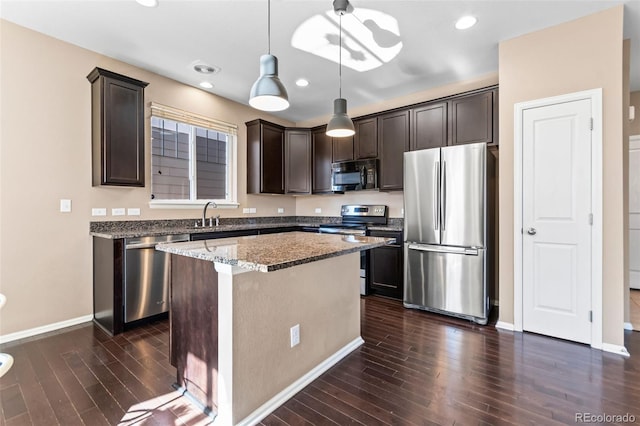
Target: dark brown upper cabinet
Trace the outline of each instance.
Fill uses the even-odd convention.
[[[372,117],[363,119],[354,120],[355,133],[354,138],[354,143],[355,159],[359,159],[378,158],[378,117]]]
[[[353,160],[354,158],[354,139],[353,135],[348,137],[338,137],[332,138],[333,149],[333,153],[332,157],[334,162]]]
[[[254,194],[266,193],[271,194],[284,194],[285,190],[284,157],[284,127],[258,119],[246,123],[247,131],[247,194]]]
[[[399,190],[403,190],[403,158],[404,152],[409,150],[409,138],[410,110],[402,110],[385,114],[378,116],[378,133],[380,149],[380,162],[379,189],[384,191]]]
[[[148,83],[96,67],[86,77],[91,82],[92,110],[92,186],[103,185],[138,187],[145,187],[144,152],[144,89]]]
[[[417,150],[442,147],[447,145],[448,123],[448,102],[437,102],[423,105],[411,109],[411,125],[410,150]]]
[[[451,127],[451,145],[455,145],[481,142],[494,145],[498,143],[498,130],[497,125],[498,121],[497,106],[498,108],[497,89],[492,90],[452,99],[450,103]]]
[[[333,142],[332,138],[326,135],[326,126],[312,130],[312,156],[313,160],[312,173],[312,193],[331,193],[331,164],[333,160],[332,154],[333,150]]]
[[[311,132],[309,129],[285,129],[285,193],[290,194],[311,194],[311,189],[312,161]]]

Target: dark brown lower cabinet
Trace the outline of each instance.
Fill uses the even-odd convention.
[[[113,239],[93,237],[93,296],[94,322],[113,335],[124,332],[124,313],[123,300],[124,278],[124,239]]]
[[[177,370],[177,384],[189,392],[198,401],[205,403],[205,409],[215,411],[217,403],[218,373],[217,375],[218,357],[218,276],[213,262],[176,255],[171,255],[172,281],[171,287],[170,344],[170,362]]]
[[[369,255],[369,263],[367,276],[369,289],[371,294],[376,294],[396,299],[402,300],[404,288],[403,259],[403,236],[402,232],[396,231],[369,231],[367,235],[378,237],[391,238],[395,238],[395,243],[370,250]]]

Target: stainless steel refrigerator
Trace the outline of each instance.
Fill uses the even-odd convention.
[[[484,143],[480,143],[406,152],[404,156],[404,268],[405,280],[404,303],[405,307],[422,309],[470,319],[480,324],[486,324],[490,310],[494,279],[493,254],[495,187],[495,160]]]

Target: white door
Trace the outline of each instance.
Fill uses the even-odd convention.
[[[630,287],[634,289],[640,289],[640,136],[633,136],[630,141],[629,162],[629,253],[630,278]]]
[[[584,343],[591,343],[591,228],[590,224],[591,204],[591,100],[587,99],[523,110],[522,182],[523,186],[523,256],[522,260],[523,282],[522,296],[523,308],[523,330]]]

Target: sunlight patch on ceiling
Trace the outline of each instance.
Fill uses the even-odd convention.
[[[368,71],[379,67],[395,58],[402,49],[403,45],[397,20],[388,14],[375,10],[359,8],[352,13],[344,15],[342,19],[343,40],[342,45],[342,65],[360,72]],[[338,63],[340,46],[339,33],[339,18],[332,9],[322,14],[315,15],[305,21],[295,30],[291,40],[291,45],[295,48]]]

